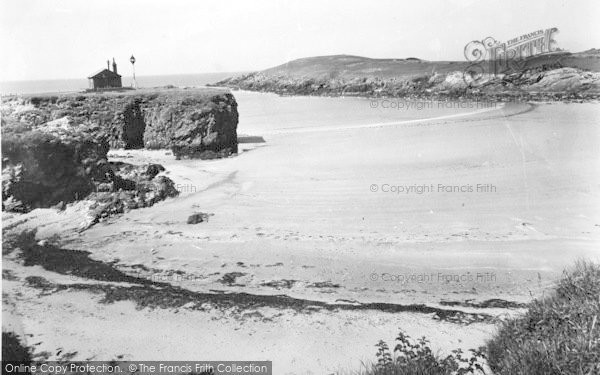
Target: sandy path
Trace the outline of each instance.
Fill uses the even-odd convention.
[[[481,345],[494,329],[489,320],[467,325],[431,318],[439,311],[459,309],[470,322],[477,313],[496,317],[519,309],[477,308],[463,304],[467,300],[476,303],[492,299],[523,302],[549,288],[563,268],[578,258],[600,259],[597,248],[600,231],[598,180],[599,152],[598,106],[587,104],[555,104],[516,115],[505,108],[473,116],[373,127],[355,126],[317,131],[306,128],[279,134],[265,132],[266,144],[241,144],[248,151],[224,161],[176,161],[162,151],[112,151],[113,158],[129,162],[161,162],[182,192],[180,197],[109,220],[82,233],[76,233],[77,220],[70,214],[37,209],[20,228],[38,227],[38,239],[59,232],[63,239],[63,248],[89,251],[93,259],[109,262],[124,273],[171,284],[193,293],[222,292],[272,296],[285,295],[311,305],[322,303],[356,305],[378,302],[413,308],[415,312],[387,312],[377,307],[362,310],[315,308],[313,312],[280,306],[281,299],[237,310],[192,293],[184,305],[140,307],[137,296],[109,304],[98,304],[104,290],[69,289],[39,298],[37,289],[25,288],[17,307],[32,302],[57,313],[46,315],[38,309],[18,310],[24,330],[35,336],[37,352],[55,353],[58,346],[77,353],[75,358],[107,359],[122,354],[127,358],[200,359],[227,358],[273,360],[276,373],[331,373],[345,367],[356,369],[362,360],[374,359],[373,345],[381,338],[392,341],[399,327],[416,336],[427,335],[435,348],[444,351]],[[21,289],[25,275],[40,275],[56,285],[86,281],[35,267],[13,266],[21,281],[5,281],[7,291]],[[186,225],[187,216],[197,211],[215,213],[207,223]],[[392,186],[432,186],[434,191],[391,193]],[[475,191],[458,192],[438,191],[438,186],[471,186]],[[5,226],[24,218],[5,214]],[[476,191],[477,184],[495,186],[495,191]],[[422,303],[436,310],[414,308]],[[464,305],[447,306],[448,300]]]

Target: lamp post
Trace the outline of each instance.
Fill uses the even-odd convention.
[[[130,59],[131,65],[132,63],[133,75],[133,86],[136,90],[138,88],[137,85],[137,83],[135,75],[135,65],[134,65],[136,61],[135,57],[132,55]]]

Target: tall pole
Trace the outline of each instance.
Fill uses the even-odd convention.
[[[130,59],[131,65],[132,63],[133,75],[133,86],[136,90],[138,88],[136,79],[135,74],[135,65],[134,65],[136,61],[135,57],[132,55]]]

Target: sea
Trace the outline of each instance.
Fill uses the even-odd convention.
[[[83,91],[89,87],[89,81],[85,78],[80,79],[66,79],[44,80],[16,81],[0,81],[0,94],[4,95],[27,94],[63,93]],[[223,73],[210,73],[167,75],[156,75],[140,76],[136,77],[138,87],[143,88],[150,88],[171,85],[179,87],[190,87],[203,86],[217,82],[227,78],[244,74],[246,72],[225,72]],[[123,87],[129,87],[133,85],[133,81],[132,77],[122,76]]]

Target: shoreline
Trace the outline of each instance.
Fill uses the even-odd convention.
[[[595,61],[581,65],[587,58],[565,57],[565,64],[548,62],[544,56],[532,60],[522,68],[501,73],[481,73],[477,78],[466,74],[468,67],[466,62],[415,62],[390,65],[386,62],[373,63],[357,56],[354,62],[345,61],[343,56],[325,56],[298,60],[276,67],[239,76],[234,76],[210,85],[261,92],[270,92],[282,95],[349,96],[376,98],[398,98],[412,100],[474,100],[502,102],[513,101],[530,101],[587,102],[600,100],[600,65]]]
[[[334,92],[314,93],[310,94],[304,93],[294,93],[273,89],[261,89],[253,90],[247,87],[243,88],[235,85],[230,85],[208,84],[206,88],[225,89],[229,89],[233,93],[240,91],[244,91],[269,94],[274,94],[284,97],[296,97],[351,98],[380,99],[400,99],[404,101],[433,101],[437,102],[460,101],[485,102],[514,103],[530,103],[540,104],[563,103],[567,104],[578,103],[600,103],[600,93],[587,93],[583,95],[579,92],[565,93],[564,91],[548,92],[531,92],[524,95],[520,92],[498,93],[492,94],[470,93],[462,93],[458,94],[444,93],[431,94],[421,93],[415,93],[395,96],[391,95],[383,95],[375,93],[340,93]]]
[[[459,93],[413,93],[395,96],[376,93],[329,92],[315,93],[290,92],[273,89],[260,89],[242,88],[236,85],[224,85],[207,83],[203,85],[191,86],[176,86],[168,85],[153,87],[142,87],[135,89],[98,92],[81,90],[15,93],[0,94],[2,100],[18,98],[83,95],[89,94],[130,95],[143,94],[153,92],[175,90],[199,90],[203,89],[228,90],[235,94],[237,91],[267,94],[273,94],[283,97],[349,98],[358,98],[382,100],[386,99],[391,100],[395,99],[406,102],[474,102],[507,104],[512,103],[520,104],[524,103],[543,104],[563,103],[567,104],[582,103],[600,103],[600,93],[588,93],[559,91],[551,92],[528,92],[526,96],[520,91],[500,93],[472,93],[467,92]]]
[[[413,337],[428,336],[434,349],[446,354],[457,348],[476,348],[492,336],[500,319],[522,313],[522,304],[549,291],[572,258],[594,256],[598,237],[593,225],[598,214],[568,184],[593,182],[582,168],[566,182],[558,172],[597,156],[591,147],[599,133],[585,120],[598,112],[593,106],[580,107],[588,113],[565,130],[560,116],[569,116],[568,106],[505,105],[496,115],[491,111],[442,119],[418,119],[416,126],[349,126],[324,132],[304,131],[276,134],[265,143],[247,143],[236,157],[213,160],[176,160],[164,150],[109,150],[110,161],[138,164],[161,163],[175,184],[194,186],[197,190],[110,218],[82,232],[76,232],[78,203],[62,211],[42,208],[23,215],[2,213],[5,231],[39,230],[28,256],[32,263],[25,267],[15,252],[4,262],[11,271],[5,289],[24,332],[31,335],[38,360],[61,360],[57,348],[76,359],[147,358],[160,354],[165,359],[193,358],[199,349],[206,356],[273,360],[276,373],[336,372],[343,366],[358,369],[362,360],[373,360],[377,340],[392,341],[400,326]],[[369,191],[370,184],[431,182],[452,184],[493,183],[500,188],[495,195],[459,194],[397,195]],[[392,283],[384,275],[469,274],[496,272],[494,278],[467,282]],[[568,134],[576,134],[577,154],[552,152],[545,146]],[[79,262],[63,265],[36,258],[42,247],[59,259],[75,254]],[[195,211],[214,213],[209,220],[192,226],[185,221]],[[240,94],[242,115],[260,124],[264,118],[254,116]],[[197,342],[199,337],[210,343],[183,347],[180,342]],[[243,121],[237,131],[244,134],[254,123]],[[548,167],[557,172],[548,180],[540,178]],[[153,335],[145,334],[145,326],[153,326]],[[549,121],[539,122],[540,110]],[[116,277],[102,279],[100,271]],[[582,215],[565,212],[564,206]],[[235,341],[243,350],[230,346]],[[320,120],[325,129],[329,120]]]

